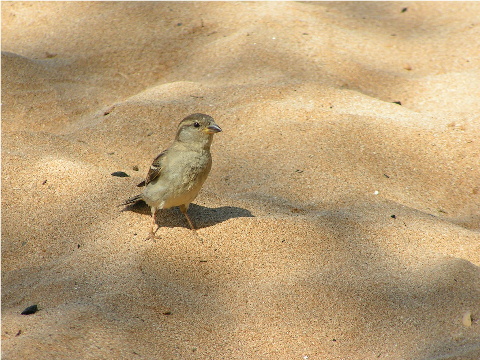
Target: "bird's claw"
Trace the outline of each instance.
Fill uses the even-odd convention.
[[[152,231],[145,239],[145,241],[152,240],[154,242],[156,242],[157,239],[161,239],[161,237],[160,236],[156,236]]]

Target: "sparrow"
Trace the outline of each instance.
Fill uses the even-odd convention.
[[[190,203],[195,199],[208,176],[212,165],[212,160],[210,149],[214,134],[222,131],[211,116],[199,113],[195,113],[184,118],[179,124],[175,139],[171,145],[154,159],[145,179],[136,186],[144,188],[142,194],[131,197],[120,205],[130,205],[143,200],[151,209],[152,221],[148,239],[155,239],[156,213],[161,209],[166,209],[177,206],[185,216],[191,229],[196,230],[187,213]]]

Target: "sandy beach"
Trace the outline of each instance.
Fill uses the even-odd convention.
[[[2,359],[253,359],[320,360],[331,359],[480,360],[480,2],[2,2],[2,288]],[[189,213],[198,230],[194,234],[177,208],[162,211],[157,218],[159,240],[145,241],[150,225],[150,210],[146,205],[126,208],[117,205],[139,192],[136,184],[143,180],[153,159],[173,141],[178,123],[192,112],[210,114],[222,129],[212,144],[213,168]],[[39,307],[33,315],[20,315],[31,304]],[[119,171],[129,176],[112,176]]]

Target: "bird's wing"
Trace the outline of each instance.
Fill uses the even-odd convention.
[[[167,152],[167,150],[165,150],[157,156],[153,161],[145,180],[141,182],[141,183],[136,186],[140,187],[145,186],[157,178],[160,174],[163,166],[162,167],[162,162]]]

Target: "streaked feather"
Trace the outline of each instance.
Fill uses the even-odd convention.
[[[165,150],[157,156],[152,163],[145,180],[138,184],[137,187],[142,187],[147,185],[154,180],[161,174],[162,166],[162,162],[163,158],[167,152],[167,150]]]

